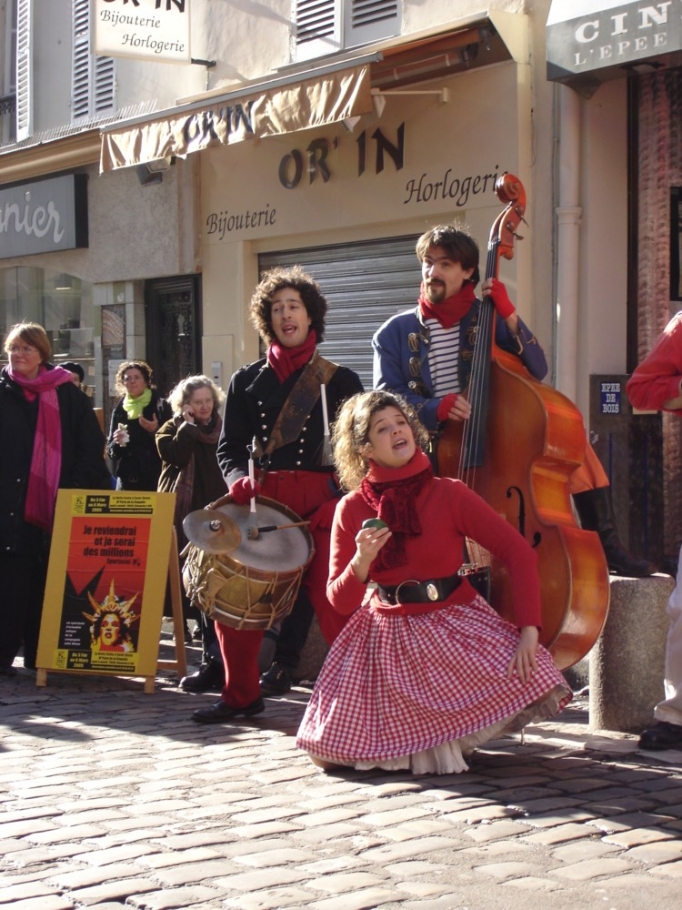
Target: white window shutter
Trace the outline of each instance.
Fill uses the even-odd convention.
[[[95,118],[113,109],[114,105],[115,70],[114,60],[109,57],[92,55],[90,47],[91,34],[90,21],[90,0],[73,0],[73,58],[72,81],[72,121],[88,118]]]
[[[90,40],[90,5],[89,0],[73,0],[73,54],[72,77],[72,121],[88,116],[90,111],[90,86],[91,82],[90,73],[91,65],[89,44]]]
[[[16,137],[19,142],[31,136],[33,129],[33,78],[32,55],[33,0],[18,0],[17,13],[17,40],[16,103]]]
[[[115,70],[113,57],[97,56],[94,58],[95,64],[94,95],[94,108],[91,113],[96,116],[114,109]]]
[[[294,33],[292,43],[292,60],[299,62],[327,55],[382,39],[399,35],[401,27],[401,0],[293,0],[292,20],[294,24]]]
[[[293,18],[294,25],[293,48],[293,60],[299,62],[334,53],[342,49],[341,22],[341,0],[294,0]]]
[[[348,48],[399,35],[401,26],[401,0],[346,0],[344,12],[344,47]]]

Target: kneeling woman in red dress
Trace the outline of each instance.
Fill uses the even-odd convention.
[[[570,690],[547,650],[537,643],[541,621],[540,592],[535,553],[519,533],[461,481],[435,476],[423,448],[425,432],[410,407],[396,395],[376,391],[356,395],[343,405],[334,429],[335,462],[344,488],[351,490],[339,504],[334,518],[328,597],[337,611],[353,615],[332,646],[316,684],[296,741],[322,767],[341,765],[358,768],[411,769],[415,774],[467,771],[466,756],[484,742],[556,713],[571,700]],[[516,625],[503,620],[457,571],[462,564],[465,536],[475,540],[506,565],[512,584]],[[365,598],[369,581],[377,584],[369,599]]]

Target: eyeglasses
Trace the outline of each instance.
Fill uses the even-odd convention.
[[[145,381],[143,375],[126,375],[122,377],[122,382],[125,383],[141,381]]]
[[[25,354],[38,353],[38,349],[36,347],[28,345],[23,345],[13,344],[8,348],[8,352],[14,354]]]

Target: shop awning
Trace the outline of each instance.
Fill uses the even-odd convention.
[[[246,140],[290,133],[351,118],[372,111],[372,103],[369,64],[381,55],[370,55],[355,61],[352,67],[347,63],[316,69],[312,77],[301,74],[279,78],[165,111],[103,129],[100,171],[107,171],[176,156],[181,157],[215,145],[227,145]]]
[[[356,117],[373,112],[372,91],[387,91],[425,79],[432,79],[512,59],[526,63],[528,56],[528,16],[486,9],[459,21],[447,30],[435,30],[375,44],[373,52],[254,84],[196,99],[172,108],[103,127],[100,172],[181,156],[213,146],[233,144],[244,140],[291,133]]]
[[[546,28],[547,78],[554,81],[561,81],[589,95],[601,82],[626,75],[630,71],[640,72],[664,66],[678,65],[682,59],[682,20],[678,3],[668,2],[643,3],[639,0],[552,0]]]

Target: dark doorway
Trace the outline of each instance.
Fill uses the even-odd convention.
[[[201,310],[200,303],[201,285],[200,276],[193,275],[147,281],[145,287],[146,331],[146,342],[147,360],[153,370],[155,384],[164,397],[182,378],[201,372]]]

